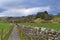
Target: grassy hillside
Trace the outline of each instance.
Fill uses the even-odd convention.
[[[44,20],[40,18],[35,19],[34,22],[37,23],[48,23],[46,22],[51,23],[60,23],[60,17],[55,17],[51,20],[46,21],[48,20]]]
[[[40,18],[38,18],[34,20],[34,22],[39,23],[40,23],[44,20]]]
[[[60,23],[60,17],[54,17],[51,21],[51,22],[56,23]]]

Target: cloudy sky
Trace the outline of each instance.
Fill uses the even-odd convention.
[[[60,0],[0,0],[0,17],[5,16],[13,16],[14,17],[25,16],[33,14],[36,14],[38,12],[48,11],[49,14],[53,14],[60,13]]]

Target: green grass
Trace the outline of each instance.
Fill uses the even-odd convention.
[[[3,27],[3,29],[7,27],[10,27],[11,26],[10,23],[0,23],[0,29],[2,29]]]
[[[6,34],[3,40],[8,40],[9,37],[13,29],[13,27],[9,30],[8,34]]]
[[[0,23],[0,37],[1,35],[0,39],[4,40],[8,40],[8,38],[11,32],[13,27],[12,26],[10,23]],[[4,37],[3,39],[3,35],[5,35]],[[6,29],[7,29],[7,30],[6,31]],[[10,32],[10,30],[11,30],[11,31]],[[4,33],[4,31],[5,31],[5,32]],[[7,32],[9,33],[6,33]],[[2,37],[2,38],[1,39],[1,37]]]
[[[22,23],[26,26],[30,26],[28,25],[35,27],[40,27],[38,28],[44,27],[45,28],[49,28],[57,30],[60,30],[60,24],[48,23],[49,24],[45,23]]]

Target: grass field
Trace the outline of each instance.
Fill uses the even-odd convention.
[[[26,26],[30,26],[37,27],[41,28],[41,27],[45,28],[49,28],[57,30],[60,30],[60,24],[50,23],[46,24],[48,23],[22,23]]]
[[[13,27],[12,26],[10,23],[0,23],[0,40],[8,40],[8,37]]]
[[[3,27],[3,29],[7,27],[10,27],[11,26],[10,23],[0,23],[0,29],[2,29]]]

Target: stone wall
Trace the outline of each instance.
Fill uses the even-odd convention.
[[[21,29],[25,36],[28,36],[32,39],[36,38],[38,40],[42,39],[43,40],[60,40],[60,30],[49,29],[45,28],[41,28],[29,26],[19,25]]]

